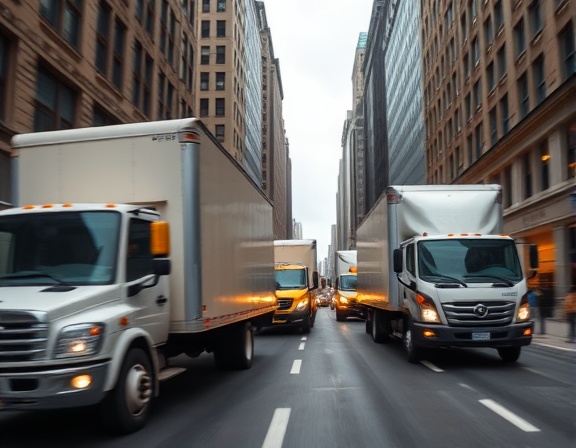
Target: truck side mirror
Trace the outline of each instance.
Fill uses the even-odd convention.
[[[393,268],[395,273],[401,273],[403,269],[403,256],[402,249],[394,249],[393,254]]]
[[[169,275],[171,271],[171,264],[170,259],[162,258],[154,258],[152,261],[153,268],[153,272],[155,276],[160,276]]]
[[[317,271],[313,271],[313,289],[317,289],[318,287],[319,282],[318,277],[319,279],[318,273]]]

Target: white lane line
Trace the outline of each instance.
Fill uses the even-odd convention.
[[[572,352],[576,352],[576,349],[557,346],[550,344],[543,343],[537,342],[532,342],[533,345],[539,345],[539,346],[551,348],[560,350],[565,351]]]
[[[301,344],[300,342],[299,349],[297,349],[301,351],[304,350],[305,344],[303,341]]]
[[[293,374],[299,374],[300,372],[301,367],[302,363],[302,360],[298,359],[294,360],[290,373]]]
[[[522,430],[526,432],[539,432],[539,429],[520,417],[505,408],[497,403],[490,399],[483,399],[479,402],[481,403],[507,420]]]
[[[290,416],[291,410],[290,408],[277,408],[275,411],[264,442],[261,448],[281,448]]]
[[[444,370],[438,367],[429,361],[424,360],[419,362],[422,362],[420,363],[427,367],[431,370],[437,372],[443,372]]]
[[[302,341],[306,341],[307,339],[307,337],[305,336],[301,338]]]

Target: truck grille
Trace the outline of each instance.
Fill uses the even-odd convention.
[[[45,314],[14,311],[0,311],[0,362],[12,362],[36,360],[44,358],[46,354],[48,330],[48,325],[45,321]]]
[[[460,302],[446,303],[442,305],[445,314],[449,325],[461,327],[482,326],[506,326],[512,323],[515,309],[515,302],[504,301],[492,302],[479,302]]]
[[[288,310],[291,308],[293,301],[293,299],[291,298],[279,298],[278,301],[278,306],[279,304],[278,310]]]

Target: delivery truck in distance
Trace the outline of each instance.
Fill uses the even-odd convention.
[[[275,326],[284,325],[300,327],[304,333],[308,333],[314,324],[317,310],[316,291],[318,287],[317,256],[316,239],[296,239],[292,240],[274,240],[275,273],[276,287],[275,293],[278,301],[278,309],[274,312],[273,322]]]
[[[527,296],[527,278],[520,261],[514,239],[502,233],[503,221],[500,185],[419,185],[415,186],[390,186],[360,225],[357,232],[358,270],[358,299],[367,310],[366,330],[376,342],[382,342],[393,336],[403,338],[409,362],[418,362],[428,349],[446,347],[494,347],[504,361],[511,362],[518,360],[522,346],[530,344],[533,330]],[[533,276],[538,265],[537,246],[530,246],[530,269]]]
[[[271,203],[197,118],[184,119],[17,135],[13,139],[16,183],[15,208],[0,212],[0,411],[69,408],[100,404],[105,421],[116,431],[126,433],[140,429],[146,421],[161,381],[181,372],[167,360],[183,353],[194,358],[204,352],[213,353],[218,369],[250,369],[254,350],[253,328],[270,324],[277,304],[274,292],[274,257]]]
[[[336,261],[335,265],[336,271],[334,305],[336,317],[336,321],[344,321],[348,317],[365,318],[366,309],[357,302],[357,250],[342,250],[336,252]]]

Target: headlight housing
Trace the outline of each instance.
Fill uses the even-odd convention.
[[[516,318],[518,322],[524,322],[529,320],[531,316],[530,315],[530,309],[528,301],[528,297],[527,294],[522,297],[518,310]]]
[[[296,307],[296,310],[301,311],[305,310],[308,305],[308,298],[306,297],[304,298],[302,298],[298,303]]]
[[[104,324],[100,323],[85,323],[67,326],[61,330],[56,343],[55,354],[55,358],[73,358],[97,354],[100,351],[104,337]]]
[[[431,323],[440,323],[440,319],[435,305],[433,301],[429,298],[423,295],[418,293],[416,297],[417,302],[420,308],[420,313],[422,322]]]

